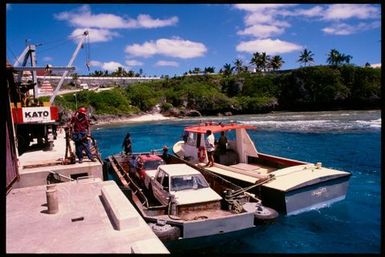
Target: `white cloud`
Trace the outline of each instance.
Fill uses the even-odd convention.
[[[155,66],[166,66],[177,67],[180,65],[177,62],[173,61],[165,61],[161,60],[157,62],[156,61]]]
[[[365,4],[333,4],[335,5],[330,5],[325,11],[323,18],[326,20],[339,20],[352,18],[365,19],[373,18],[377,19],[380,18],[380,12],[379,8],[374,7],[376,6]]]
[[[67,12],[63,12],[53,15],[57,20],[61,20],[69,22],[69,24],[75,27],[87,27],[105,29],[118,29],[141,28],[156,28],[175,25],[178,21],[178,17],[173,17],[166,19],[153,19],[151,16],[144,14],[139,15],[136,20],[131,18],[126,19],[120,16],[113,14],[104,13],[96,14],[92,14],[89,6],[84,4],[81,8],[71,11]]]
[[[381,63],[377,63],[379,64],[371,64],[370,66],[373,68],[381,68]]]
[[[243,10],[251,12],[262,11],[270,9],[275,9],[285,7],[292,7],[296,5],[297,4],[236,4],[233,6],[237,9]]]
[[[89,62],[89,64],[90,66],[99,67],[103,70],[107,70],[111,72],[115,71],[116,70],[120,67],[126,69],[128,68],[118,62],[113,61],[107,62],[102,62],[93,60]]]
[[[236,46],[236,50],[239,52],[255,53],[256,52],[266,52],[266,53],[271,55],[287,53],[300,50],[304,47],[301,46],[293,43],[282,41],[278,39],[274,40],[270,39],[258,39],[256,40],[242,42]]]
[[[129,66],[142,66],[143,64],[142,62],[135,60],[126,60],[125,63]]]
[[[380,27],[380,5],[360,4],[333,4],[312,6],[309,8],[298,8],[293,4],[237,4],[233,6],[237,9],[246,11],[244,19],[245,28],[237,32],[238,35],[247,35],[252,36],[258,39],[267,38],[284,34],[287,28],[292,25],[288,22],[294,19],[312,18],[318,21],[332,21],[336,22],[348,19],[374,19],[378,22],[368,23],[361,23],[357,25],[350,25],[345,23],[333,24],[322,29],[322,32],[333,35],[349,35],[366,30]],[[292,18],[283,20],[286,17]]]
[[[175,16],[165,20],[151,18],[151,16],[142,14],[137,17],[137,25],[138,27],[149,28],[153,28],[169,26],[175,25],[178,21],[178,18],[176,17]]]
[[[198,42],[194,42],[177,38],[173,38],[171,39],[159,39],[155,41],[151,41],[143,43],[142,45],[138,44],[128,45],[124,51],[129,54],[134,56],[149,57],[157,54],[167,56],[180,58],[185,59],[193,58],[202,56],[208,51],[204,44]]]
[[[43,59],[43,61],[48,62],[53,60],[53,58],[49,56],[45,56]]]
[[[111,61],[109,62],[104,62],[102,66],[103,70],[114,71],[120,67],[125,68],[125,66],[117,62]]]
[[[242,31],[238,31],[237,34],[240,35],[251,35],[260,38],[265,38],[270,37],[275,35],[279,35],[283,33],[285,29],[270,25],[257,24],[250,27],[248,27]]]
[[[320,6],[315,6],[315,7],[308,9],[300,9],[293,11],[294,15],[299,15],[309,17],[319,17],[323,15],[323,13],[324,9]]]
[[[93,43],[98,42],[105,42],[110,41],[115,37],[119,36],[119,33],[115,32],[105,29],[99,29],[81,28],[77,28],[79,29],[75,29],[71,34],[70,37],[73,38],[75,42],[79,41],[81,37],[80,37],[84,32],[86,29],[89,33],[89,42]]]
[[[355,26],[344,23],[337,24],[333,24],[332,26],[321,29],[324,33],[334,35],[349,35],[354,34],[359,32],[376,28],[380,27],[380,23],[378,22],[373,22],[371,23],[359,23],[359,24]]]
[[[100,67],[104,64],[103,63],[98,61],[92,60],[88,63],[90,67],[91,66]]]
[[[295,4],[242,4],[238,5],[233,5],[238,9],[244,10],[247,12],[244,18],[245,29],[237,32],[238,35],[248,35],[253,36],[257,38],[265,38],[282,34],[284,33],[286,28],[291,26],[287,21],[283,20],[279,20],[280,16],[286,16],[292,12],[286,9],[295,6]]]

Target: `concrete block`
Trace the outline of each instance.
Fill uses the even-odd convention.
[[[131,249],[131,253],[138,254],[168,254],[170,253],[167,248],[163,245],[159,239],[155,238],[152,239],[142,240],[136,242],[132,244]]]
[[[116,184],[108,184],[103,186],[101,190],[102,196],[107,208],[107,211],[110,215],[114,224],[118,230],[123,230],[132,228],[140,225],[140,216],[134,208],[129,201],[120,190]]]

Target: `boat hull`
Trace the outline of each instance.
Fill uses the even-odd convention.
[[[273,188],[262,186],[261,189],[261,197],[262,201],[265,206],[273,208],[281,213],[288,215],[294,215],[314,209],[317,209],[328,206],[331,204],[345,199],[347,193],[349,182],[349,176],[344,176],[315,184],[284,192]]]
[[[210,211],[206,210],[202,212],[197,212],[196,217],[192,217],[187,219],[180,219],[179,217],[168,215],[168,210],[169,206],[165,205],[153,205],[149,206],[144,203],[148,202],[144,194],[147,190],[139,187],[132,179],[123,167],[126,167],[125,163],[129,158],[120,155],[116,155],[107,158],[105,164],[105,168],[117,181],[117,183],[125,189],[124,191],[127,197],[133,204],[145,221],[153,226],[161,226],[156,228],[160,231],[165,224],[178,228],[178,233],[173,232],[168,235],[166,229],[163,234],[165,234],[164,241],[171,240],[193,238],[216,235],[234,232],[255,227],[255,210],[259,204],[255,202],[249,202],[248,205],[252,205],[250,209],[244,209],[240,214],[226,209],[220,210],[213,210],[212,214],[208,215]],[[216,189],[221,188],[226,181],[223,181],[218,178],[216,180],[212,179],[210,174],[206,174],[207,178]],[[178,159],[173,160],[178,162]]]

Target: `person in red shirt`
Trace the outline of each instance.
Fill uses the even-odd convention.
[[[80,107],[71,119],[69,127],[72,134],[72,139],[74,140],[76,149],[76,154],[80,163],[82,163],[83,155],[83,149],[84,149],[89,159],[94,162],[96,161],[91,152],[89,146],[88,137],[90,137],[90,121],[87,115],[87,111],[85,107]]]

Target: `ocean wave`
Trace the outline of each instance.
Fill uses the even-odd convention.
[[[381,129],[381,119],[371,120],[353,120],[355,121],[347,120],[323,120],[318,120],[248,120],[240,121],[240,123],[255,126],[261,129],[276,130],[299,131],[313,132],[316,131],[345,131],[366,130]]]

